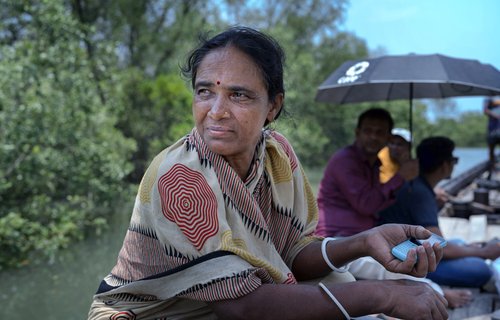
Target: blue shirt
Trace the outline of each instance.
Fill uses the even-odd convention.
[[[432,188],[427,182],[423,176],[420,176],[410,182],[405,184],[396,194],[396,202],[392,205],[379,213],[381,224],[390,223],[399,223],[416,225],[420,225],[425,227],[438,226],[438,215],[439,209],[435,198],[435,194]]]

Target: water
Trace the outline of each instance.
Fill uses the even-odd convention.
[[[16,270],[5,271],[0,273],[0,319],[19,320],[33,319],[56,320],[74,320],[87,319],[87,314],[92,298],[100,282],[115,264],[116,258],[125,234],[131,212],[130,207],[119,214],[115,214],[111,222],[112,227],[99,237],[95,236],[84,241],[75,244],[66,250],[62,251],[55,262],[37,266],[31,266]]]
[[[459,163],[455,166],[452,174],[452,178],[462,173],[473,166],[488,159],[488,148],[457,148],[453,151],[455,156],[459,157]]]
[[[89,306],[93,295],[102,279],[113,267],[124,236],[130,215],[130,208],[126,208],[120,214],[116,214],[109,230],[99,237],[93,237],[73,245],[68,249],[63,251],[54,263],[1,272],[0,277],[0,319],[19,320],[31,319],[58,320],[86,319]],[[487,148],[457,148],[454,155],[461,157],[454,171],[453,177],[474,165],[487,159]]]

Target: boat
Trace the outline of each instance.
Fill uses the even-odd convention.
[[[491,176],[488,169],[489,163],[487,160],[476,165],[458,176],[446,181],[438,186],[451,196],[450,201],[443,206],[439,213],[439,224],[444,237],[448,239],[459,238],[469,243],[482,243],[500,238],[500,168],[496,168]],[[467,288],[473,292],[474,300],[469,304],[461,308],[449,309],[449,320],[478,320],[495,319],[500,320],[500,296],[494,285],[488,291],[476,288]]]

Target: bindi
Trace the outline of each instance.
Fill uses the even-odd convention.
[[[218,84],[216,85],[220,85],[220,81],[215,82]]]

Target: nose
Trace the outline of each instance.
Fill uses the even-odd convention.
[[[224,97],[220,95],[218,95],[214,100],[212,105],[208,113],[208,116],[215,120],[218,120],[229,117],[229,113],[227,110],[227,101],[225,101]]]

